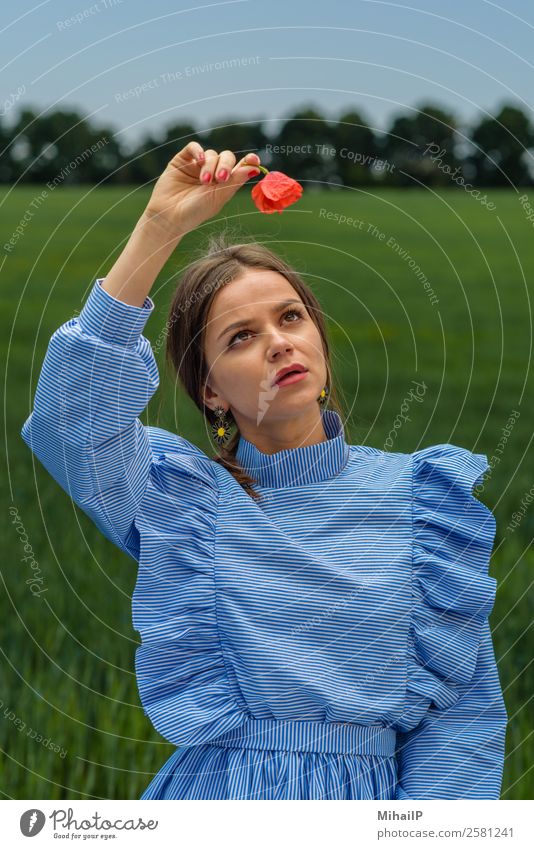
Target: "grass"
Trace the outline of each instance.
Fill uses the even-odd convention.
[[[496,604],[490,620],[510,720],[502,798],[523,799],[533,797],[533,742],[529,720],[531,694],[528,591],[534,559],[530,545],[534,529],[534,509],[530,506],[514,532],[506,528],[532,485],[533,378],[531,365],[534,234],[513,192],[493,191],[490,198],[498,208],[492,213],[458,189],[435,192],[347,190],[305,194],[301,202],[278,217],[257,214],[246,189],[225,208],[225,222],[264,241],[290,261],[311,285],[326,309],[333,351],[335,376],[348,408],[347,440],[382,447],[392,432],[393,450],[406,451],[448,441],[488,455],[492,468],[481,498],[494,512],[499,526],[490,572],[499,580]],[[7,798],[137,798],[175,749],[153,729],[140,706],[133,669],[138,635],[130,624],[130,600],[136,577],[135,563],[106,540],[32,456],[18,434],[31,406],[40,367],[51,333],[80,309],[95,278],[106,274],[147,200],[146,190],[71,188],[50,190],[41,205],[31,204],[42,188],[30,186],[0,193],[3,241],[8,240],[28,209],[34,212],[16,245],[1,261],[6,428],[6,506],[3,511],[5,550],[1,575],[4,614],[1,619],[2,687],[0,694],[0,744],[4,754],[2,793]],[[181,393],[177,399],[160,350],[162,385],[142,419],[182,434],[211,451],[198,411]],[[224,218],[185,238],[151,291],[157,307],[144,333],[154,342],[164,325],[176,277],[202,243],[207,230],[222,226]],[[48,590],[38,599],[30,594],[23,548],[11,522],[8,506],[16,507]],[[422,403],[411,403],[408,422],[394,430],[395,419],[414,379],[427,386]],[[361,219],[360,228],[339,223],[326,212]],[[426,279],[439,301],[433,306],[423,285]],[[503,432],[515,410],[514,426]]]

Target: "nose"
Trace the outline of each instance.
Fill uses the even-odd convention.
[[[268,378],[271,384],[274,382],[276,372],[291,361],[293,355],[294,347],[291,341],[278,332],[276,340],[273,339],[270,346],[268,358],[269,363],[268,368]]]
[[[272,340],[270,347],[269,355],[271,359],[279,359],[282,353],[292,351],[294,347],[290,340],[285,337],[279,333],[277,338]]]

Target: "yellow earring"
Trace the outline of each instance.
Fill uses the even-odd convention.
[[[323,407],[325,406],[328,400],[329,394],[329,390],[328,386],[325,386],[322,390],[317,400],[318,400],[319,404]]]
[[[221,407],[216,407],[214,412],[217,417],[216,422],[212,426],[212,437],[217,444],[223,446],[227,443],[230,438],[230,424],[226,417],[226,411]]]

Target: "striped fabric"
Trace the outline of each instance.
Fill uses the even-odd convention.
[[[262,500],[254,501],[226,470],[187,439],[159,428],[144,426],[138,418],[159,385],[156,361],[143,329],[155,306],[148,296],[142,308],[125,304],[108,294],[97,279],[79,316],[67,321],[52,336],[41,371],[33,410],[21,429],[24,440],[54,478],[112,542],[139,563],[132,603],[133,624],[142,638],[134,658],[141,705],[156,730],[178,748],[145,789],[141,799],[496,799],[500,795],[507,718],[488,621],[495,599],[496,581],[487,573],[496,530],[493,514],[472,493],[488,469],[487,458],[447,442],[406,454],[346,443],[341,418],[332,410],[322,412],[327,441],[266,455],[241,435],[237,457],[257,481]]]

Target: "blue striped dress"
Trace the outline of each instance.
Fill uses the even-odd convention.
[[[104,291],[98,278],[78,315],[61,326],[51,337],[37,387],[33,410],[22,426],[22,438],[53,477],[113,543],[139,563],[132,603],[133,624],[141,637],[134,664],[142,707],[156,730],[177,748],[145,789],[141,799],[499,799],[507,719],[488,620],[495,598],[496,580],[487,573],[496,529],[493,514],[472,492],[488,469],[487,457],[452,444],[435,444],[407,454],[347,443],[338,413],[322,411],[327,441],[266,455],[241,436],[236,457],[258,482],[263,501],[255,502],[228,472],[189,440],[138,419],[160,383],[154,355],[143,329],[155,306],[150,297],[139,308],[120,301]]]

